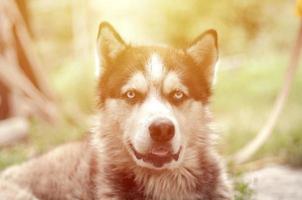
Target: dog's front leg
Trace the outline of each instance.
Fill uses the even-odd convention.
[[[112,193],[114,192],[100,192],[97,196],[96,200],[124,200],[122,199],[118,196],[119,195]]]
[[[108,185],[107,181],[103,181],[102,183],[104,184],[100,184],[98,188],[97,186],[96,196],[95,199],[98,200],[125,200],[120,198],[119,194],[116,193],[113,188],[111,188],[109,184]]]

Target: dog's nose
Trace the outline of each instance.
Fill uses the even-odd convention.
[[[175,133],[175,128],[173,124],[170,120],[166,119],[156,119],[149,127],[149,132],[152,139],[157,142],[166,142],[170,141],[173,137]]]

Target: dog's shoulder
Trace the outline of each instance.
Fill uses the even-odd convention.
[[[69,143],[58,147],[44,155],[32,159],[20,165],[13,166],[5,170],[0,176],[2,180],[16,184],[21,188],[27,189],[39,198],[46,199],[75,199],[79,198],[84,199],[90,199],[89,188],[91,184],[91,163],[93,151],[87,140]]]

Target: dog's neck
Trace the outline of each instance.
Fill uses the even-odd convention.
[[[190,200],[207,199],[211,199],[211,190],[216,187],[214,184],[218,182],[220,171],[218,164],[213,161],[215,160],[203,159],[201,155],[196,161],[197,165],[185,165],[176,169],[164,170],[152,170],[137,166],[135,164],[132,160],[126,161],[127,154],[122,156],[126,159],[124,160],[117,160],[111,157],[105,160],[102,155],[98,162],[99,173],[95,180],[96,187],[98,188],[98,199],[131,200],[149,200],[172,199],[185,199]],[[128,159],[132,159],[129,155]]]

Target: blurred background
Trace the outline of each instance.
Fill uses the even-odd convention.
[[[60,144],[85,137],[95,110],[96,98],[96,79],[94,75],[94,48],[98,26],[101,21],[108,21],[115,27],[125,40],[131,43],[145,44],[156,43],[182,47],[188,43],[206,29],[215,28],[219,33],[220,58],[218,75],[211,107],[214,114],[216,131],[222,136],[217,145],[220,151],[227,159],[253,139],[265,124],[283,84],[285,75],[299,33],[300,19],[296,12],[296,1],[292,0],[231,0],[227,1],[183,0],[72,0],[0,0],[0,163],[0,170],[12,164],[16,164],[47,151]],[[258,195],[256,189],[244,178],[250,171],[260,170],[272,164],[286,166],[285,170],[299,170],[302,164],[302,70],[301,65],[294,73],[290,90],[281,113],[271,134],[256,152],[243,164],[230,164],[230,173],[236,177],[236,199],[249,199]],[[302,186],[302,177],[295,185]],[[292,196],[283,199],[296,199]]]

